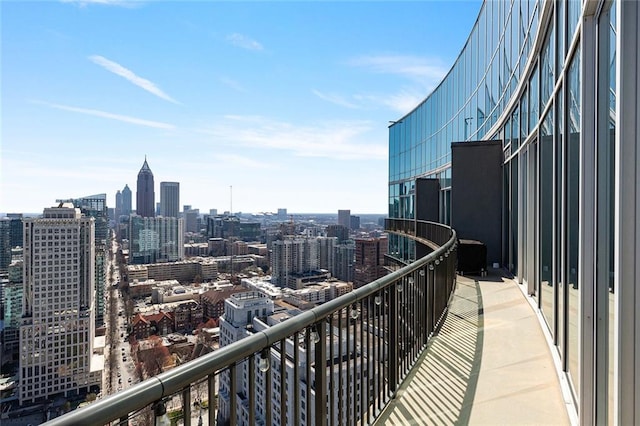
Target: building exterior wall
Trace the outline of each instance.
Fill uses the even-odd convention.
[[[440,180],[439,211],[441,223],[451,223],[451,194],[458,190],[452,182],[451,146],[453,142],[502,140],[502,219],[500,265],[513,275],[540,310],[542,327],[548,330],[559,359],[557,367],[568,384],[576,405],[570,410],[582,424],[636,424],[640,422],[640,366],[636,349],[640,344],[640,320],[634,310],[640,302],[638,217],[639,181],[638,167],[640,76],[637,59],[640,6],[634,1],[503,1],[485,1],[466,43],[450,71],[434,91],[406,115],[393,122],[389,129],[389,219],[411,222],[416,219],[416,179],[429,178]],[[418,240],[390,231],[388,255],[405,263],[416,259]]]
[[[142,217],[138,215],[130,215],[130,264],[146,264],[160,262],[168,262],[180,260],[184,258],[184,238],[183,219],[164,217]]]
[[[387,238],[355,238],[355,255],[354,278],[354,286],[357,288],[367,284],[383,276],[387,273],[384,267],[384,257],[387,252]]]
[[[51,395],[79,391],[100,383],[101,379],[90,371],[95,333],[94,315],[95,267],[94,242],[94,219],[81,216],[80,210],[68,204],[46,209],[42,218],[25,220],[24,241],[24,286],[22,308],[22,323],[20,329],[20,404],[45,399]]]
[[[160,182],[160,215],[166,217],[170,217],[179,218],[179,182]]]
[[[155,217],[155,198],[154,177],[145,157],[145,160],[141,169],[138,174],[136,192],[136,214],[142,217]]]

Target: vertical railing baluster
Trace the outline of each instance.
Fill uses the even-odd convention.
[[[360,405],[359,415],[358,417],[360,420],[360,424],[364,424],[364,395],[367,388],[365,379],[364,374],[365,363],[364,350],[364,316],[366,315],[364,309],[364,300],[360,300],[360,314],[354,323],[354,328],[360,323]],[[358,390],[356,387],[356,396],[358,396]]]
[[[327,426],[327,412],[326,383],[327,378],[326,373],[327,360],[326,357],[326,321],[323,320],[315,324],[315,329],[319,339],[315,346],[315,425],[322,426]]]
[[[305,417],[305,423],[308,425],[314,424],[311,421],[311,400],[310,396],[311,392],[311,359],[310,328],[307,327],[305,335],[305,350],[306,375],[305,406],[306,410]]]
[[[266,356],[269,364],[269,368],[264,372],[265,376],[265,394],[264,399],[265,421],[265,425],[272,425],[272,406],[273,408],[272,399],[272,376],[275,366],[271,365],[272,357],[271,349],[269,348],[264,349],[261,356]]]
[[[188,387],[184,388],[182,392],[182,405],[184,424],[186,426],[190,426],[191,422],[191,390],[189,385]]]
[[[214,426],[216,421],[217,402],[216,399],[215,388],[216,376],[214,372],[208,376],[208,422],[209,426]]]
[[[293,394],[294,398],[293,405],[293,416],[292,421],[298,421],[300,418],[300,375],[299,370],[300,366],[299,359],[299,340],[300,336],[298,331],[294,333],[293,350],[293,355],[294,359],[293,368],[294,373],[293,384]]]
[[[352,424],[353,417],[351,413],[351,394],[352,378],[350,362],[352,352],[350,334],[350,312],[351,306],[345,308],[345,315],[346,325],[345,329],[346,335],[346,362],[345,360],[346,368],[346,387],[345,391],[346,409],[345,413],[346,415],[347,425]]]
[[[255,353],[249,356],[246,366],[248,370],[248,397],[249,425],[256,425],[255,417],[256,412],[255,381]]]
[[[229,370],[230,378],[230,414],[230,426],[237,426],[237,383],[236,372],[237,366],[236,364],[232,364]]]
[[[287,422],[287,401],[288,397],[286,377],[287,371],[286,362],[287,358],[286,343],[286,339],[280,340],[280,422],[281,426],[286,426]]]
[[[338,324],[338,383],[337,387],[338,397],[338,424],[343,424],[344,406],[344,396],[343,370],[344,360],[343,346],[342,313],[343,309],[339,309],[337,318]]]
[[[329,377],[329,383],[328,387],[329,391],[329,420],[328,424],[332,425],[336,424],[335,419],[335,408],[336,398],[335,393],[336,387],[334,373],[335,363],[334,332],[334,328],[333,324],[334,316],[335,315],[331,314],[328,319],[329,333],[329,340],[328,338],[330,363],[329,370],[330,368]]]
[[[396,285],[395,283],[389,287],[389,307],[387,320],[389,325],[388,342],[387,352],[388,350],[389,388],[389,393],[391,398],[395,398],[398,381],[398,348],[399,344],[398,321],[398,302]]]

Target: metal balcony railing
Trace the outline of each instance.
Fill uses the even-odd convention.
[[[456,233],[450,228],[436,223],[421,222],[417,229],[419,239],[431,235],[440,247],[429,255],[362,287],[270,327],[252,327],[253,334],[220,349],[48,422],[49,426],[88,424],[151,425],[168,421],[167,416],[187,425],[204,420],[207,424],[320,425],[373,424],[394,396],[399,387],[416,363],[445,314],[450,296],[454,290],[457,255]]]

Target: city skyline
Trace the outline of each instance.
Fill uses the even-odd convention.
[[[264,2],[140,2],[93,0],[50,2],[2,2],[2,172],[0,202],[3,211],[37,212],[57,198],[108,193],[108,206],[115,207],[115,193],[126,184],[133,188],[141,160],[147,155],[157,181],[180,181],[182,201],[199,209],[230,210],[230,187],[233,186],[233,210],[246,212],[273,211],[282,206],[293,212],[329,213],[345,207],[356,213],[387,213],[387,124],[409,112],[446,74],[466,40],[467,30],[476,18],[481,2],[410,2],[400,9],[394,2]]]

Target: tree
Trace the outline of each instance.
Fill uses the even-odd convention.
[[[164,365],[165,361],[170,355],[169,350],[164,346],[160,337],[156,336],[151,336],[147,341],[150,346],[146,349],[138,349],[138,359],[144,366],[144,370],[147,376],[148,377],[152,377],[162,372],[162,366]]]

